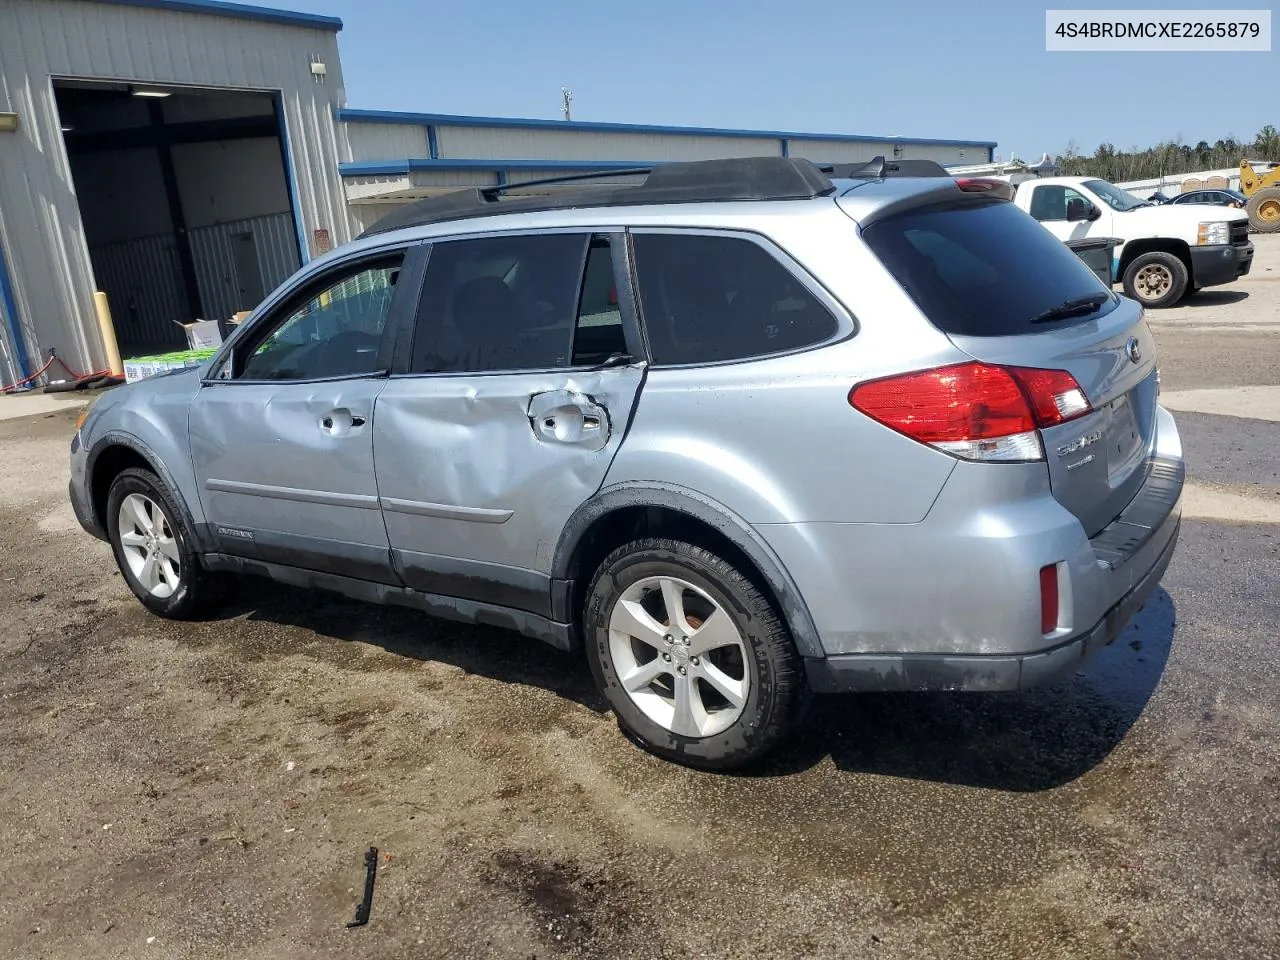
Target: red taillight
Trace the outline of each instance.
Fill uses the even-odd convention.
[[[859,384],[849,394],[849,403],[860,411],[904,435],[966,459],[1000,461],[1023,461],[1044,459],[1037,428],[1052,426],[1090,411],[1089,403],[1073,377],[1065,371],[1013,368],[970,362],[900,375]]]
[[[1059,609],[1058,574],[1056,564],[1050,564],[1041,568],[1039,573],[1041,601],[1041,634],[1050,634],[1058,628]]]
[[[1090,412],[1091,406],[1074,377],[1068,371],[1036,368],[1009,368],[1011,372],[1022,385],[1032,405],[1039,427],[1048,427],[1069,421]]]

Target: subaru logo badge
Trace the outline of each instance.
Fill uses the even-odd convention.
[[[1133,363],[1137,363],[1141,360],[1142,354],[1139,342],[1136,337],[1130,337],[1126,346],[1126,352],[1128,357]]]

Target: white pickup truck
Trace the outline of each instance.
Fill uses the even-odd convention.
[[[1170,206],[1149,203],[1104,180],[1080,177],[1053,177],[1018,181],[1013,201],[1062,241],[1112,237],[1117,239],[1112,267],[1112,282],[1122,282],[1126,295],[1152,308],[1169,307],[1203,287],[1229,283],[1250,272],[1254,249],[1248,238],[1248,218],[1244,211],[1220,206],[1190,204]]]

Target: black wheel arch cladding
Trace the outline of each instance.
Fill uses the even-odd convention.
[[[86,486],[90,496],[90,507],[96,515],[101,506],[105,506],[111,484],[120,472],[130,466],[140,466],[156,475],[165,486],[173,502],[180,514],[180,518],[195,541],[194,545],[198,551],[208,550],[208,546],[201,535],[202,525],[197,524],[174,479],[164,462],[149,445],[135,436],[121,431],[111,431],[96,440],[88,452],[86,466]],[[101,456],[113,448],[124,448],[132,452],[141,463],[128,463],[114,474],[101,488],[102,496],[100,505],[98,495],[100,479],[97,473]],[[105,531],[108,526],[108,519],[105,514],[94,517]]]
[[[581,558],[581,547],[595,524],[621,511],[642,508],[661,508],[704,525],[733,545],[754,567],[762,580],[766,598],[773,600],[801,655],[807,657],[825,657],[816,626],[796,584],[772,549],[743,518],[716,501],[677,485],[654,482],[628,482],[607,487],[582,504],[564,526],[553,555],[552,578],[589,582],[595,571],[577,569]]]

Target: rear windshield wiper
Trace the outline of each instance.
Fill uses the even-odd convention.
[[[1099,293],[1066,301],[1030,319],[1032,324],[1054,321],[1093,312],[1110,299],[1110,295]]]

